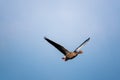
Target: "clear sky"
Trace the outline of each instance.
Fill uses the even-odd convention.
[[[120,0],[0,0],[0,80],[120,80],[120,22]],[[61,59],[64,56],[60,52],[43,39],[44,35],[45,36],[57,42],[62,45],[69,50],[72,51],[78,46],[85,40],[89,37],[91,37],[91,39],[87,45],[82,48],[84,54],[77,56],[75,59],[65,62]]]

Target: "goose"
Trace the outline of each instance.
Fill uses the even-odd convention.
[[[74,52],[69,51],[61,45],[51,40],[46,37],[44,37],[44,39],[56,48],[62,53],[63,53],[64,57],[62,59],[65,61],[67,61],[74,58],[79,54],[82,54],[84,52],[80,49],[90,40],[90,37],[87,39],[73,51]]]

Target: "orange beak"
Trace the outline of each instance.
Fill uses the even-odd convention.
[[[84,52],[81,50],[80,49],[79,54],[82,54]]]

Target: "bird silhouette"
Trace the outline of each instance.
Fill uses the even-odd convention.
[[[61,52],[65,55],[64,56],[62,59],[65,61],[75,58],[78,54],[82,54],[84,52],[80,49],[90,40],[90,37],[87,39],[79,46],[72,52],[69,51],[65,48],[59,44],[51,40],[46,37],[43,38],[47,41]]]

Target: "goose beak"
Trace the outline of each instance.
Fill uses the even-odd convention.
[[[82,54],[84,52],[81,50],[80,49],[79,54]]]

